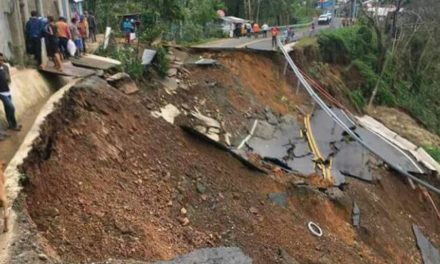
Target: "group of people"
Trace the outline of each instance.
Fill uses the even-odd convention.
[[[269,26],[266,24],[260,27],[261,26],[257,23],[253,22],[254,23],[236,24],[234,25],[233,36],[237,38],[242,36],[246,36],[250,38],[253,36],[257,39],[261,33],[265,39],[269,30]]]
[[[125,18],[122,23],[121,28],[125,38],[126,42],[126,43],[130,44],[132,40],[136,38],[136,32],[140,25],[140,22],[137,18],[136,20],[132,18]]]
[[[96,41],[96,33],[97,25],[94,16],[85,12],[84,16],[74,15],[69,24],[65,18],[61,16],[56,22],[53,16],[39,17],[37,11],[32,11],[30,20],[26,23],[26,52],[33,55],[39,67],[44,68],[42,43],[45,43],[47,54],[54,61],[55,67],[58,71],[63,71],[62,60],[68,58],[72,55],[68,49],[69,41],[72,41],[76,47],[76,53],[72,56],[79,56],[86,51],[85,43],[88,38],[92,41]],[[20,131],[22,127],[17,121],[15,113],[15,108],[12,99],[10,87],[11,79],[11,75],[4,56],[1,52],[0,54],[0,100],[3,105],[6,118],[8,125],[8,130],[15,131]],[[0,125],[0,142],[9,136]],[[45,41],[42,41],[43,37]]]
[[[265,23],[260,29],[260,27],[258,23],[246,23],[244,24],[236,24],[234,25],[233,36],[237,38],[241,37],[246,36],[250,39],[254,35],[254,38],[258,39],[260,34],[264,37],[262,38],[266,38],[268,37],[268,33],[270,32],[272,37],[272,48],[276,49],[277,45],[277,39],[281,30],[278,27],[274,26],[273,27],[269,27],[269,25]],[[293,35],[294,35],[293,29],[288,28],[289,31],[287,35],[293,39]]]
[[[81,54],[86,52],[86,40],[96,42],[96,35],[97,25],[95,17],[86,11],[84,15],[80,15],[76,12],[71,20],[69,25],[65,17],[59,17],[57,22],[53,16],[39,17],[37,11],[31,11],[31,17],[26,25],[26,33],[27,53],[34,56],[40,68],[44,68],[42,57],[42,39],[44,38],[48,57],[53,60],[55,67],[58,71],[63,71],[62,60],[67,59],[72,55],[74,56],[81,56]],[[72,41],[76,47],[76,54],[71,54],[69,51],[69,41]]]
[[[255,39],[258,39],[261,34],[264,38],[268,38],[268,33],[270,30],[272,37],[272,46],[274,47],[277,45],[276,40],[280,32],[279,28],[275,26],[270,28],[267,23],[260,27],[258,23],[247,23],[243,24],[236,24],[233,34],[237,38],[244,36],[251,38],[253,35]],[[295,33],[293,27],[287,27],[283,32],[283,40],[286,44],[293,41]]]

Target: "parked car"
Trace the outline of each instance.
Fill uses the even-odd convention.
[[[326,13],[321,15],[320,16],[318,19],[318,24],[330,24],[330,23],[332,19],[332,14],[330,13]]]

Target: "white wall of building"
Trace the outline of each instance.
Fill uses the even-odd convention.
[[[5,12],[5,6],[4,4],[0,4],[0,52],[4,53],[7,58],[9,58],[12,56],[12,52],[9,47],[9,43],[12,43],[12,38],[10,30],[8,18]]]

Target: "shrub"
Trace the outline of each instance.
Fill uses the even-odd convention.
[[[129,74],[133,79],[138,80],[142,79],[144,73],[144,69],[145,69],[140,58],[139,58],[135,49],[131,47],[121,47],[117,49],[116,53],[113,54],[113,58],[117,60],[121,61],[121,63],[120,70],[125,72]]]
[[[120,61],[121,65],[118,68],[118,70],[125,72],[131,76],[135,80],[141,80],[145,71],[145,68],[135,49],[134,48],[125,46],[121,47],[110,45],[105,51],[102,46],[97,50],[96,54],[103,56],[107,56]]]
[[[370,63],[375,59],[374,36],[370,28],[363,26],[356,26],[330,31],[326,31],[319,35],[318,42],[320,48],[321,54],[325,61],[332,63],[346,64],[353,60],[360,59],[364,61],[368,61]]]
[[[151,42],[158,38],[165,32],[166,28],[164,25],[158,24],[157,25],[149,27],[146,27],[140,34],[140,39],[143,41]]]
[[[158,74],[162,77],[166,77],[168,73],[169,67],[169,62],[167,56],[167,51],[165,48],[161,47],[160,46],[157,50],[157,53],[153,63],[154,68],[157,70]]]
[[[352,104],[353,104],[357,111],[362,112],[366,105],[366,102],[363,95],[361,90],[358,89],[358,90],[351,91],[349,94],[349,98]]]

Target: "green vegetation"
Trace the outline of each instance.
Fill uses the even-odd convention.
[[[220,25],[217,20],[217,15],[216,10],[225,8],[221,0],[189,0],[185,1],[175,0],[132,0],[128,1],[110,0],[91,0],[86,2],[86,8],[93,12],[100,21],[101,32],[108,25],[120,33],[121,24],[124,16],[129,14],[140,19],[140,27],[138,31],[141,39],[145,41],[152,41],[158,38],[177,42],[186,41],[197,41],[204,38],[213,37],[219,37],[222,33]]]
[[[401,18],[402,24],[397,23],[396,38],[392,38],[390,25],[374,24],[372,20],[361,19],[356,26],[323,32],[318,38],[318,42],[322,61],[334,65],[338,65],[350,91],[346,96],[357,109],[366,109],[368,102],[372,97],[375,104],[401,107],[407,110],[430,130],[440,135],[440,59],[439,40],[435,35],[439,27],[428,27],[422,30],[425,24],[416,24],[412,27],[408,27],[408,23],[412,22],[412,18]],[[432,19],[432,24],[436,21],[438,15],[425,9],[431,16],[425,20]],[[354,77],[359,80],[353,81]]]
[[[429,147],[424,147],[427,152],[438,162],[440,162],[440,147],[427,146]]]
[[[115,45],[110,45],[108,49],[104,51],[103,46],[99,48],[96,53],[103,56],[108,56],[120,61],[121,61],[121,65],[118,70],[125,72],[131,76],[135,80],[141,80],[143,77],[145,69],[144,65],[141,64],[141,60],[137,54],[137,50],[130,46],[126,46],[118,47]]]
[[[313,46],[317,45],[317,39],[315,38],[309,37],[305,37],[301,39],[296,43],[295,47],[300,48],[308,47],[309,46]]]
[[[251,0],[247,1],[227,0],[132,0],[128,1],[112,0],[89,0],[84,2],[88,10],[95,14],[99,21],[100,31],[104,31],[105,27],[109,26],[116,30],[116,34],[120,34],[121,23],[124,15],[132,14],[140,18],[139,34],[142,40],[151,41],[160,38],[181,43],[198,42],[208,38],[215,38],[224,37],[221,22],[217,14],[217,10],[224,10],[226,15],[240,17],[261,23],[281,25],[304,23],[309,23],[312,17],[317,15],[318,11],[314,8],[315,0]]]
[[[155,59],[153,62],[153,64],[155,68],[161,77],[166,77],[169,67],[169,62],[167,58],[167,52],[165,48],[161,47],[157,49],[157,54]]]

